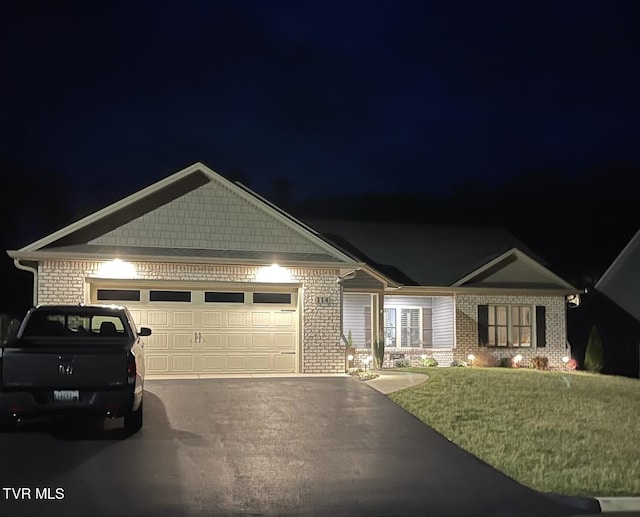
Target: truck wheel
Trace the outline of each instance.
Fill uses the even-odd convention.
[[[124,416],[124,429],[127,434],[133,434],[140,430],[142,426],[143,422],[143,407],[142,402],[137,410],[130,412]]]

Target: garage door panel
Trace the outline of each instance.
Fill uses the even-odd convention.
[[[130,309],[129,311],[135,324],[139,329],[142,324],[142,310]]]
[[[164,373],[168,371],[168,366],[169,364],[167,355],[146,355],[146,367],[147,373]]]
[[[202,370],[206,372],[220,372],[224,371],[224,355],[211,355],[207,354],[202,356]]]
[[[267,333],[255,333],[251,335],[251,349],[268,349],[272,348],[273,339],[271,334]]]
[[[263,372],[272,370],[272,366],[271,356],[267,354],[263,355],[249,355],[249,371],[261,371]]]
[[[173,314],[173,326],[187,326],[192,327],[194,324],[194,313],[190,311],[174,311]]]
[[[227,371],[247,371],[247,359],[246,355],[242,355],[228,354],[226,358],[227,358]]]
[[[246,312],[228,312],[227,315],[227,327],[247,327],[248,316]]]
[[[203,333],[202,336],[203,337],[202,342],[202,349],[211,349],[218,350],[223,348],[223,334],[219,333]]]
[[[152,332],[151,336],[147,336],[145,347],[151,349],[168,349],[168,337],[167,333],[159,332]]]
[[[271,325],[271,313],[267,312],[251,312],[251,323],[252,327],[267,327]]]
[[[167,326],[168,322],[168,315],[166,310],[147,310],[147,321],[149,325],[158,326]]]
[[[232,350],[247,350],[247,335],[244,333],[228,333],[227,336],[227,349]]]
[[[274,315],[274,326],[279,327],[293,327],[294,323],[294,312],[275,312]]]
[[[223,326],[223,311],[204,311],[202,315],[202,326],[208,328],[214,327],[219,328]]]
[[[280,372],[293,372],[295,368],[295,355],[275,355],[274,358],[273,370]]]
[[[192,355],[175,355],[171,358],[172,368],[173,371],[182,372],[193,372],[194,370],[193,366],[194,358]]]
[[[274,343],[274,348],[280,350],[295,350],[295,335],[292,333],[276,333],[273,335]]]
[[[194,349],[194,343],[193,334],[189,333],[190,334],[183,334],[173,333],[173,344],[172,349]]]

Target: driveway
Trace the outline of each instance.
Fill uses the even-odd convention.
[[[568,515],[583,512],[523,487],[457,447],[366,384],[351,378],[299,378],[176,380],[146,382],[144,427],[140,433],[120,441],[113,422],[107,422],[107,430],[90,425],[30,425],[18,433],[0,433],[0,488],[30,488],[31,499],[13,500],[13,492],[0,491],[0,515],[130,515],[134,516],[291,515],[381,516],[450,515]],[[36,488],[42,497],[42,488],[51,489],[51,500],[34,500]],[[63,489],[63,497],[56,500],[56,489]]]

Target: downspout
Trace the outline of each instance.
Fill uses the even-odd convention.
[[[33,274],[33,292],[32,296],[33,300],[33,306],[36,306],[38,303],[38,272],[37,268],[32,267],[21,264],[19,259],[14,259],[14,264],[16,268],[25,271],[29,272]]]

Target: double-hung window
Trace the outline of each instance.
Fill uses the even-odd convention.
[[[385,343],[386,347],[396,348],[407,347],[422,347],[422,309],[419,307],[388,307],[384,309],[384,329]]]
[[[511,305],[488,305],[488,346],[495,347],[505,347],[509,346],[518,347],[527,347],[531,346],[532,338],[532,310],[531,306]]]

